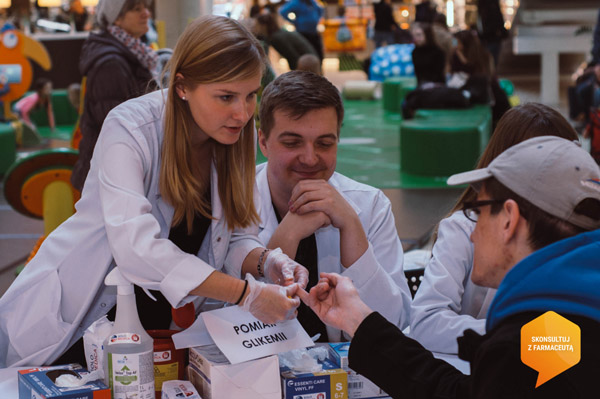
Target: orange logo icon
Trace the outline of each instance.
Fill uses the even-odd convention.
[[[580,362],[581,354],[581,332],[579,326],[554,312],[549,311],[521,327],[521,362],[539,372],[536,384],[536,388]]]

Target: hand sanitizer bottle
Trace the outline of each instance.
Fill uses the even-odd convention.
[[[146,333],[139,319],[137,310],[133,284],[122,275],[116,266],[105,278],[105,285],[117,285],[117,306],[115,322],[110,334],[104,343],[104,369],[106,382],[111,390],[113,399],[155,399],[153,352],[153,339]]]

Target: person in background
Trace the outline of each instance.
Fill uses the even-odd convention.
[[[375,47],[378,48],[387,45],[395,44],[394,33],[399,28],[393,15],[393,10],[391,4],[391,0],[380,0],[377,2],[373,3],[374,14],[375,18],[374,31],[374,35]]]
[[[255,208],[255,145],[254,113],[266,58],[261,46],[251,33],[235,20],[213,15],[201,17],[189,24],[179,39],[170,62],[169,87],[128,101],[114,108],[106,118],[91,163],[90,171],[75,213],[47,237],[34,257],[0,299],[0,367],[82,361],[81,337],[88,326],[108,312],[116,302],[115,291],[103,285],[106,274],[117,265],[124,277],[136,285],[137,309],[144,329],[180,329],[189,326],[199,312],[229,303],[238,305],[266,324],[293,318],[300,301],[294,297],[299,286],[306,286],[309,272],[280,252],[265,250],[257,237],[259,217]],[[150,290],[157,301],[151,300],[141,289]],[[272,284],[256,281],[254,277],[264,277]]]
[[[415,45],[415,47],[412,53],[412,58],[418,87],[433,83],[444,85],[446,82],[446,60],[444,52],[436,43],[431,25],[426,23],[414,23],[411,28],[411,32]]]
[[[40,108],[45,109],[48,117],[48,125],[53,131],[55,128],[55,121],[51,98],[52,90],[52,82],[46,78],[37,78],[34,84],[34,93],[27,95],[13,105],[13,111],[21,120],[30,125],[34,125],[30,118],[31,111]]]
[[[416,4],[415,9],[415,17],[414,22],[425,23],[432,23],[436,14],[437,14],[436,5],[429,0],[423,0],[418,4]]]
[[[589,104],[589,110],[587,113],[587,123],[584,130],[583,137],[590,140],[590,152],[593,158],[600,164],[600,63],[593,66],[593,74],[586,89],[581,92],[589,97],[586,102]]]
[[[263,8],[260,4],[259,0],[252,0],[252,5],[249,11],[249,18],[254,18],[261,14]]]
[[[81,0],[71,0],[68,11],[74,24],[76,31],[85,31],[88,15],[88,14],[85,8],[82,4]]]
[[[298,59],[297,70],[303,70],[307,71],[312,72],[318,75],[322,75],[321,63],[318,57],[312,54],[304,54]]]
[[[430,352],[364,303],[349,278],[324,272],[319,283],[308,293],[299,289],[300,298],[313,309],[325,323],[341,328],[353,337],[349,349],[349,367],[366,377],[394,398],[587,398],[596,396],[600,359],[600,296],[598,292],[600,247],[600,169],[589,154],[576,143],[555,136],[541,136],[524,141],[508,149],[493,160],[487,167],[452,176],[447,182],[452,185],[471,184],[477,191],[476,201],[464,205],[463,210],[475,225],[471,238],[474,245],[473,283],[498,290],[488,312],[487,332],[483,337],[468,329],[459,342],[460,357],[470,361],[470,375],[465,375],[444,360],[434,358]],[[539,320],[532,337],[522,333],[522,327],[549,311],[573,323],[569,334],[565,324],[548,318]],[[538,355],[539,362],[525,364],[520,354],[541,341],[540,351],[533,350],[532,356]],[[571,354],[568,345],[556,345],[558,335],[573,347]],[[552,356],[558,363],[541,360]]]
[[[297,69],[298,59],[305,54],[312,54],[318,56],[317,52],[307,39],[299,33],[294,31],[288,31],[279,27],[277,20],[277,14],[270,12],[264,12],[257,17],[256,33],[266,39],[266,43],[274,48],[280,55],[286,59],[291,70]]]
[[[598,13],[596,25],[595,24],[593,35],[593,44],[591,52],[592,58],[591,64],[596,65],[600,64],[600,7]]]
[[[451,69],[451,73],[463,72],[469,75],[482,75],[488,77],[492,75],[494,71],[493,64],[490,54],[481,43],[477,35],[477,32],[473,30],[465,30],[455,33],[456,45],[450,61]]]
[[[597,69],[600,64],[600,9],[599,9],[596,23],[593,33],[593,40],[591,52],[591,58],[589,62],[584,62],[573,75],[574,86],[569,88],[568,96],[569,102],[569,110],[570,118],[578,122],[580,127],[587,130],[590,123],[591,112],[595,111],[600,103],[600,92],[598,88],[600,85],[600,70]]]
[[[396,229],[390,202],[380,190],[357,182],[335,172],[337,149],[344,110],[339,91],[324,77],[305,71],[292,71],[279,76],[265,88],[261,99],[260,110],[259,146],[268,163],[257,166],[257,185],[261,200],[260,211],[259,238],[270,248],[281,247],[283,252],[309,269],[309,287],[314,286],[319,278],[319,272],[338,272],[353,279],[362,298],[394,324],[402,328],[408,325],[411,298],[403,270],[403,251]],[[299,308],[298,319],[311,337],[320,334],[319,342],[336,342],[346,340],[338,329],[327,328],[306,306]]]
[[[438,46],[444,51],[445,57],[445,61],[446,65],[444,70],[446,75],[450,72],[450,68],[449,64],[454,50],[454,38],[447,25],[446,15],[440,13],[436,13],[434,17],[433,21],[431,25],[435,41]]]
[[[502,40],[508,38],[508,32],[504,25],[505,22],[500,7],[499,0],[478,0],[478,14],[480,18],[481,26],[480,38],[483,44],[492,56],[494,68],[498,66],[499,57],[501,49]]]
[[[470,102],[480,104],[489,104],[492,108],[492,115],[494,126],[502,116],[510,107],[507,95],[500,86],[493,63],[493,60],[488,50],[481,43],[475,30],[464,30],[454,34],[457,41],[457,45],[450,61],[450,71],[452,75],[462,75],[464,83],[463,89],[471,93]]]
[[[323,8],[313,0],[291,0],[283,4],[279,9],[279,13],[287,20],[292,23],[300,34],[310,42],[317,54],[321,63],[324,57],[321,34],[317,31],[317,26],[323,14]],[[289,16],[292,12],[296,16],[293,19]]]
[[[475,200],[478,193],[470,186],[465,190],[448,216],[440,222],[432,252],[432,256],[425,268],[424,277],[412,303],[410,336],[430,351],[442,353],[458,354],[457,338],[461,336],[465,330],[470,329],[480,334],[484,334],[488,308],[496,293],[495,289],[477,285],[472,281],[474,248],[470,237],[476,225],[460,210],[466,205]],[[512,146],[530,138],[551,134],[571,141],[578,140],[578,135],[569,122],[557,111],[547,106],[535,102],[509,109],[500,120],[487,146],[478,163],[477,168],[486,168],[493,159]]]
[[[83,112],[80,123],[82,135],[79,150],[79,158],[72,171],[71,182],[76,189],[82,190],[86,178],[90,167],[90,161],[105,118],[109,111],[122,102],[158,88],[156,78],[158,77],[157,64],[158,57],[155,51],[141,41],[142,36],[148,31],[148,21],[150,14],[148,7],[150,0],[100,0],[97,7],[97,18],[101,28],[101,33],[91,33],[83,46],[79,65],[81,74],[87,77]]]

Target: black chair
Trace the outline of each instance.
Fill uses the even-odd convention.
[[[426,269],[413,269],[411,270],[406,270],[404,271],[411,294],[413,299],[423,279],[424,271]]]

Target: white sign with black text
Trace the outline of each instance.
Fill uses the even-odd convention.
[[[207,329],[215,343],[227,358],[231,364],[234,364],[296,349],[315,345],[297,319],[271,324],[264,323],[255,318],[250,312],[242,311],[237,305],[202,313],[201,314]]]

